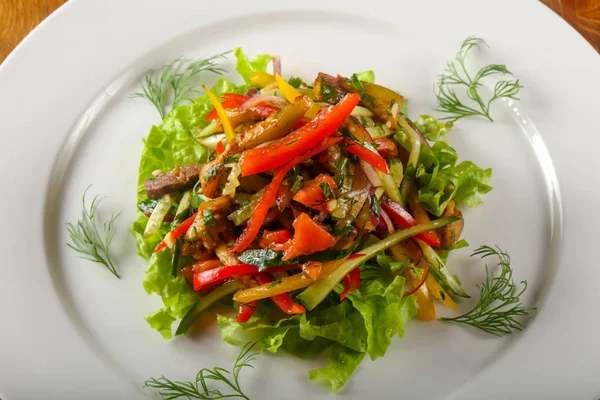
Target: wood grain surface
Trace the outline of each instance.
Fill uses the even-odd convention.
[[[68,0],[0,0],[0,64],[23,38],[44,19]],[[540,0],[563,18],[578,31],[600,52],[600,0]]]

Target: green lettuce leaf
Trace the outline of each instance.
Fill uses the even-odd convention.
[[[171,274],[172,262],[172,255],[171,251],[165,250],[151,255],[149,266],[144,277],[143,286],[148,294],[158,294],[161,298],[165,307],[157,312],[150,314],[145,317],[147,321],[153,328],[158,330],[164,338],[168,339],[172,337],[171,330],[171,325],[176,319],[184,316],[187,311],[196,301],[199,297],[182,275],[173,278]],[[172,319],[168,318],[169,315]]]
[[[374,71],[370,70],[365,71],[356,73],[357,78],[361,81],[370,83],[374,83],[375,81],[375,76]]]
[[[491,179],[492,169],[482,169],[470,161],[464,161],[456,165],[458,156],[455,150],[445,142],[436,141],[430,150],[423,145],[415,175],[419,188],[417,200],[431,213],[438,217],[442,214],[450,200],[455,199],[472,207],[483,202],[479,196],[488,192],[493,188],[486,183]]]
[[[418,312],[414,295],[403,298],[405,281],[403,277],[397,276],[389,284],[384,278],[369,281],[358,290],[352,291],[347,296],[351,301],[353,305],[362,315],[367,333],[367,351],[373,360],[385,354],[393,336],[397,334],[402,337],[404,333],[404,324]]]
[[[331,382],[332,392],[336,392],[344,386],[350,378],[364,357],[366,353],[353,350],[340,344],[334,343],[328,350],[328,367],[319,369],[309,370],[309,380],[319,380],[326,379]]]
[[[317,309],[316,313],[303,314],[300,320],[299,333],[303,339],[310,340],[320,337],[333,341],[359,352],[365,353],[367,349],[367,331],[365,327],[365,322],[360,312],[355,309],[350,302],[347,301],[321,309]]]
[[[419,130],[425,138],[431,141],[437,141],[450,131],[453,127],[453,122],[448,122],[444,123],[429,115],[425,114],[419,116],[415,123]]]
[[[161,309],[153,313],[147,314],[145,317],[146,320],[152,328],[156,330],[166,339],[172,339],[172,324],[176,319],[169,310],[165,309]]]
[[[246,83],[249,84],[251,83],[250,78],[251,74],[255,72],[262,71],[266,71],[267,64],[272,60],[272,56],[267,54],[260,54],[256,56],[251,62],[240,47],[234,49],[234,54],[237,59],[236,70],[243,78]]]

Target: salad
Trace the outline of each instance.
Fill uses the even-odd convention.
[[[407,100],[398,91],[376,84],[372,70],[347,76],[320,73],[315,77],[283,77],[280,60],[264,54],[250,60],[240,48],[233,50],[243,82],[240,86],[224,78],[189,104],[174,107],[147,136],[141,156],[138,185],[138,217],[130,229],[137,241],[138,254],[150,262],[142,285],[149,294],[159,294],[165,307],[144,318],[166,339],[189,332],[199,317],[216,305],[230,306],[233,313],[215,315],[224,341],[239,346],[256,339],[262,351],[284,351],[306,359],[327,352],[328,366],[308,372],[311,380],[328,379],[334,392],[343,386],[366,355],[373,360],[384,355],[394,335],[403,335],[406,322],[415,317],[428,322],[436,318],[435,303],[458,311],[456,299],[469,296],[446,264],[450,252],[468,244],[461,237],[464,222],[460,208],[480,204],[480,194],[488,193],[491,171],[468,161],[458,162],[456,151],[441,138],[453,127],[426,114],[413,121],[408,117]],[[200,69],[220,73],[218,57],[204,61]],[[151,97],[151,79],[145,87],[145,97]],[[158,107],[164,99],[154,95],[153,101]],[[175,101],[192,94],[175,93]],[[271,61],[274,73],[266,72]]]

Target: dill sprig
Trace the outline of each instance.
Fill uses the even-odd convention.
[[[142,87],[142,91],[134,94],[134,97],[140,97],[149,100],[157,109],[160,115],[163,120],[167,113],[170,101],[171,103],[171,109],[176,107],[184,100],[191,100],[191,96],[198,91],[193,87],[192,82],[202,71],[208,71],[220,75],[226,71],[217,65],[217,61],[224,58],[229,51],[205,59],[201,59],[194,61],[178,58],[156,70],[150,70],[143,79]]]
[[[159,395],[165,400],[169,400],[182,398],[189,399],[211,399],[238,398],[250,400],[248,396],[244,394],[240,386],[239,378],[241,370],[246,367],[254,368],[251,364],[258,353],[251,351],[258,342],[249,342],[244,345],[234,364],[231,372],[221,367],[216,367],[212,369],[204,368],[199,371],[196,376],[195,381],[173,381],[163,376],[157,379],[153,378],[146,381],[144,386],[158,390]],[[208,382],[209,380],[223,383],[232,389],[232,393],[223,393],[216,389],[209,389]]]
[[[96,195],[93,199],[89,208],[86,205],[86,195],[91,185],[84,192],[82,199],[82,213],[81,217],[76,224],[68,223],[66,224],[72,243],[67,243],[68,246],[80,254],[83,259],[102,264],[114,275],[118,278],[120,277],[110,257],[109,251],[111,242],[115,232],[115,221],[121,213],[113,214],[110,219],[104,222],[103,227],[103,236],[98,229],[97,209],[103,198]]]
[[[436,110],[449,114],[439,119],[448,120],[453,122],[464,117],[480,115],[493,121],[490,112],[491,104],[498,99],[507,98],[518,100],[517,94],[523,86],[517,80],[500,80],[495,84],[492,96],[485,100],[477,90],[482,86],[481,79],[495,75],[512,75],[505,65],[497,64],[492,64],[482,67],[472,78],[466,67],[465,60],[470,50],[474,47],[478,47],[486,42],[482,39],[472,36],[464,40],[454,60],[448,62],[444,74],[438,75],[436,95],[438,103]],[[458,85],[464,86],[466,95],[474,104],[465,104],[458,97],[454,89]]]
[[[470,325],[493,335],[500,336],[522,330],[525,326],[515,318],[530,315],[536,308],[527,308],[522,305],[520,297],[527,288],[527,281],[522,281],[523,286],[520,292],[512,277],[513,272],[510,265],[510,255],[498,247],[480,246],[471,256],[479,256],[483,259],[490,256],[497,256],[501,272],[499,276],[494,277],[486,263],[486,280],[480,287],[480,298],[472,310],[463,315],[452,318],[440,318],[443,320]]]

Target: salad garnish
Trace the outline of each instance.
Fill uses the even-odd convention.
[[[493,335],[500,336],[524,329],[524,325],[516,318],[526,316],[534,312],[535,308],[524,307],[520,299],[527,287],[527,281],[521,281],[523,287],[519,290],[512,277],[513,271],[510,265],[510,255],[499,247],[481,246],[471,256],[479,256],[483,259],[496,255],[501,271],[499,276],[494,276],[486,263],[486,281],[479,286],[480,292],[480,297],[473,309],[461,316],[450,318],[442,318],[440,320],[469,325]]]
[[[375,74],[369,70],[344,77],[320,73],[308,82],[297,76],[283,78],[280,58],[275,58],[273,75],[265,67],[273,57],[264,54],[250,60],[239,47],[233,50],[243,83],[239,85],[221,77],[211,89],[202,85],[205,95],[172,109],[158,126],[153,126],[144,143],[138,179],[138,218],[130,229],[137,239],[138,253],[150,263],[143,284],[148,294],[157,293],[165,307],[145,317],[148,323],[166,339],[187,333],[203,313],[219,304],[238,311],[236,316],[216,314],[223,341],[239,346],[256,339],[261,351],[284,351],[308,359],[327,352],[329,366],[310,371],[310,379],[328,379],[334,392],[342,388],[367,354],[372,360],[385,355],[394,335],[403,336],[405,323],[415,316],[425,321],[436,320],[435,302],[459,312],[458,299],[470,297],[450,268],[449,253],[469,245],[461,236],[465,224],[461,210],[481,204],[481,196],[493,189],[488,184],[492,171],[459,159],[455,150],[441,138],[452,129],[454,121],[468,115],[489,115],[490,104],[498,98],[515,95],[496,85],[496,94],[485,104],[478,93],[483,77],[508,72],[504,66],[487,66],[471,79],[464,64],[465,55],[481,41],[470,37],[448,69],[458,73],[442,79],[441,97],[457,98],[452,85],[471,84],[470,98],[483,107],[481,111],[456,106],[463,113],[447,116],[447,123],[426,114],[411,121],[406,100],[400,93],[375,83]],[[498,279],[490,275],[480,289],[481,298],[473,311],[445,321],[471,325],[492,334],[509,333],[523,326],[516,319],[532,312],[521,305],[513,280],[507,254],[498,250],[503,271]],[[196,390],[199,382],[180,385],[163,377],[152,384],[164,383],[171,388],[189,387],[193,396],[208,395]],[[486,246],[475,251],[485,257],[492,255]]]
[[[157,70],[151,70],[145,75],[142,87],[142,91],[134,94],[134,96],[144,98],[150,101],[156,108],[163,120],[170,108],[176,108],[186,100],[192,100],[191,96],[198,93],[197,89],[193,85],[194,81],[201,72],[208,71],[221,76],[225,69],[218,66],[217,62],[225,57],[230,52],[225,52],[208,58],[191,61],[179,58],[174,60]]]
[[[231,371],[225,369],[221,367],[214,367],[213,369],[203,368],[198,372],[194,381],[173,381],[163,376],[156,378],[151,378],[145,382],[144,387],[156,389],[161,397],[166,400],[183,399],[197,399],[201,400],[210,399],[238,398],[242,399],[251,400],[243,391],[239,381],[241,372],[245,367],[254,368],[252,363],[258,353],[251,351],[258,342],[249,342],[244,345],[235,361]],[[210,381],[223,384],[232,390],[229,392],[223,392],[217,389],[213,389],[209,386]]]
[[[483,39],[472,36],[464,40],[454,60],[448,62],[445,71],[438,76],[436,95],[438,103],[437,110],[447,114],[441,120],[455,121],[465,117],[478,115],[485,117],[493,122],[490,112],[491,103],[503,98],[518,100],[517,94],[523,86],[517,80],[501,80],[496,82],[491,96],[482,96],[482,79],[496,75],[513,75],[504,64],[491,64],[483,67],[475,73],[469,72],[465,63],[467,55],[473,47],[479,48],[481,44],[486,44]],[[465,97],[457,95],[454,86],[464,86],[465,92]]]
[[[121,213],[113,214],[110,219],[102,223],[98,221],[98,214],[97,209],[103,198],[96,195],[93,199],[89,207],[86,206],[86,195],[91,186],[84,191],[82,198],[82,212],[81,217],[75,224],[71,223],[66,224],[72,243],[67,243],[68,246],[80,254],[81,258],[104,265],[110,272],[118,278],[121,278],[110,257],[110,247],[115,231],[115,221]],[[98,224],[104,225],[102,235],[98,228]]]

